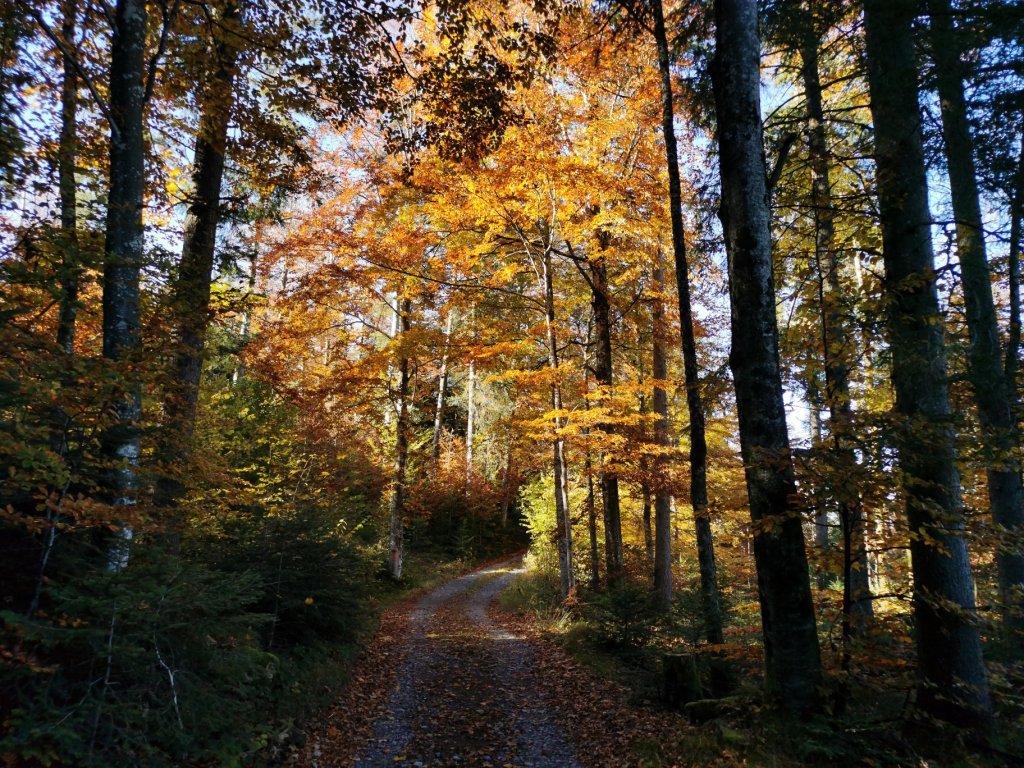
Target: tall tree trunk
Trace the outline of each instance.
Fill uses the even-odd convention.
[[[466,473],[467,484],[471,481],[473,474],[473,462],[474,456],[473,452],[475,433],[475,399],[476,381],[475,360],[471,358],[468,364],[468,370],[466,386],[466,405],[467,409],[465,453]]]
[[[397,581],[402,579],[404,559],[404,525],[407,465],[408,453],[408,395],[410,375],[408,358],[403,351],[396,367],[399,379],[395,426],[396,437],[393,482],[389,513],[388,573],[391,578]],[[400,333],[404,334],[409,331],[409,315],[411,308],[411,302],[408,298],[399,300],[398,307]]]
[[[644,474],[644,479],[641,480],[640,487],[642,503],[642,524],[644,537],[645,553],[648,564],[653,566],[655,557],[655,548],[652,521],[652,496],[649,483],[646,478],[646,474],[647,470],[646,466],[642,466],[641,470]]]
[[[77,21],[77,0],[64,0],[61,34],[68,49],[62,56],[61,124],[58,151],[58,180],[60,201],[61,241],[61,276],[62,288],[56,338],[58,346],[68,356],[73,355],[78,305],[79,283],[82,270],[80,259],[77,226],[77,187],[75,173],[77,158],[77,122],[78,76],[71,50],[76,33]]]
[[[820,659],[803,532],[790,451],[779,364],[767,184],[760,105],[758,18],[756,0],[718,0],[715,6],[716,50],[712,70],[718,129],[722,191],[721,215],[728,259],[732,331],[731,365],[735,386],[741,445],[753,526],[754,546],[765,648],[766,682],[769,694],[787,711],[809,711],[817,706],[817,688],[821,678]]]
[[[105,231],[105,251],[103,281],[103,356],[116,363],[123,363],[137,353],[139,345],[140,299],[140,272],[144,256],[143,212],[145,184],[144,126],[145,91],[144,86],[147,13],[145,0],[117,0],[110,56],[109,99],[111,127],[108,202]],[[115,421],[103,437],[103,456],[114,466],[107,479],[110,500],[121,523],[108,552],[108,569],[117,572],[127,566],[133,532],[128,520],[136,503],[137,473],[140,456],[139,421],[141,417],[141,387],[134,375],[128,374],[123,391],[116,398],[113,409]]]
[[[916,634],[920,679],[917,704],[930,714],[959,725],[978,726],[990,721],[991,709],[975,609],[973,581],[964,533],[964,517],[949,399],[942,319],[938,304],[917,87],[917,71],[912,24],[918,6],[914,0],[865,0],[865,23],[879,202],[892,354],[892,380],[896,396],[895,413],[900,422],[896,436],[911,536],[910,548],[914,574]]]
[[[510,429],[506,436],[507,440],[505,460],[502,475],[501,528],[507,527],[509,510],[512,503],[512,463],[513,441]]]
[[[654,426],[654,441],[656,448],[653,464],[655,482],[654,491],[654,583],[655,601],[660,608],[666,611],[670,608],[672,599],[672,577],[671,564],[672,542],[671,519],[671,494],[666,485],[669,467],[668,452],[671,448],[669,425],[667,386],[666,335],[664,312],[665,281],[662,255],[659,250],[653,276],[653,288],[656,293],[652,305],[652,376],[654,380],[652,408],[655,417]]]
[[[257,274],[257,261],[259,257],[259,248],[262,241],[262,223],[257,221],[255,228],[255,234],[253,250],[249,260],[249,272],[247,282],[247,291],[246,298],[252,297],[255,290]],[[253,315],[251,302],[247,301],[243,309],[241,326],[239,330],[240,347],[243,348],[248,342],[251,334],[252,316]],[[239,355],[232,373],[231,382],[232,387],[237,385],[241,377],[245,372],[245,366],[244,359]]]
[[[234,100],[234,84],[238,53],[235,35],[241,19],[240,3],[229,1],[214,22],[206,69],[206,80],[201,96],[199,125],[196,137],[192,174],[193,188],[186,215],[181,259],[171,302],[177,349],[172,365],[172,385],[165,402],[165,430],[158,458],[166,465],[178,465],[177,472],[190,456],[198,405],[206,336],[210,318],[210,298],[229,121]],[[173,470],[158,484],[158,503],[174,504],[185,489]]]
[[[449,348],[454,312],[449,311],[445,324],[444,333],[444,348],[442,354],[438,382],[438,388],[431,445],[432,473],[436,473],[437,466],[440,454],[440,441],[442,430],[444,411],[448,381],[449,359]]]
[[[562,422],[561,415],[562,406],[557,339],[555,329],[555,315],[552,264],[550,248],[545,248],[542,259],[545,300],[545,313],[549,367],[552,376],[551,387],[551,402],[553,412],[553,472],[556,518],[556,542],[559,558],[561,595],[565,599],[575,587],[575,577],[573,567],[572,531],[568,497],[568,481],[565,463],[564,439],[561,433]]]
[[[388,407],[384,411],[384,425],[390,427],[392,419],[394,415],[394,405],[390,398],[390,393],[391,389],[394,385],[395,377],[397,372],[393,363],[389,365],[387,373],[387,387],[389,391]],[[400,294],[396,292],[392,309],[392,314],[390,332],[390,337],[393,341],[398,335],[401,327],[401,308],[400,304],[401,300]],[[387,304],[387,298],[385,294],[385,304]]]
[[[828,564],[831,549],[828,507],[825,503],[820,503],[814,517],[814,542],[819,554],[823,561],[823,566],[818,569],[816,580],[819,589],[826,589],[830,582],[831,573]],[[823,439],[823,433],[821,415],[820,390],[816,374],[812,371],[807,371],[806,389],[809,411],[809,426],[812,449],[820,450]]]
[[[606,243],[605,235],[598,233],[600,251],[589,265],[592,289],[591,304],[594,316],[596,344],[593,371],[598,387],[609,394],[613,384],[613,368],[611,331],[612,325],[607,276],[607,264],[603,253]],[[623,574],[623,555],[618,476],[607,468],[602,456],[602,466],[599,476],[601,490],[605,543],[606,576],[610,585],[618,584]],[[613,434],[615,426],[608,424],[602,427],[607,435]]]
[[[600,585],[600,565],[594,480],[592,472],[593,468],[590,451],[588,447],[585,458],[585,472],[587,479],[587,488],[586,505],[590,550],[590,585],[592,589],[598,589]],[[585,432],[589,437],[589,429]]]
[[[662,131],[666,150],[673,249],[680,317],[680,328],[689,421],[689,435],[690,493],[695,525],[698,560],[701,584],[701,604],[706,636],[710,643],[719,644],[724,641],[721,603],[717,581],[717,571],[708,502],[707,477],[707,450],[704,408],[696,349],[682,207],[678,152],[674,126],[674,104],[671,80],[671,60],[661,0],[652,0],[654,16],[654,30],[658,52],[662,105]]]
[[[589,563],[590,567],[590,587],[595,590],[600,587],[600,564],[593,465],[590,442],[591,431],[589,425],[590,396],[591,392],[589,375],[590,371],[589,351],[592,340],[592,322],[588,325],[587,334],[587,342],[583,353],[584,387],[583,406],[586,426],[583,431],[586,445],[584,461],[584,472],[587,482],[586,508],[590,549]]]
[[[1009,533],[1011,539],[1024,533],[1024,489],[1017,449],[1020,437],[1004,375],[1001,345],[987,257],[973,149],[963,85],[965,74],[961,56],[962,48],[954,28],[949,0],[930,0],[932,50],[934,61],[956,233],[957,248],[970,342],[968,353],[968,372],[983,431],[989,502],[994,523]],[[1000,549],[996,554],[1003,620],[1009,638],[1019,645],[1024,644],[1024,608],[1019,595],[1024,593],[1024,552],[1019,546],[1014,550]]]
[[[815,260],[820,304],[825,375],[825,401],[829,410],[832,459],[829,484],[835,497],[843,540],[843,613],[844,667],[849,663],[848,640],[851,635],[865,628],[873,615],[865,541],[864,514],[856,479],[857,459],[851,439],[853,416],[848,367],[849,343],[841,306],[842,288],[839,277],[839,253],[834,244],[834,207],[831,193],[830,166],[818,60],[819,39],[812,22],[807,20],[800,47],[801,69],[807,108],[809,162],[812,180],[811,196],[815,226]]]
[[[1011,222],[1008,264],[1009,306],[1010,316],[1004,364],[1004,375],[1008,392],[1015,411],[1019,411],[1018,378],[1019,359],[1022,333],[1020,276],[1020,262],[1024,224],[1024,130],[1021,130],[1020,147],[1015,177],[1011,182],[1010,199],[1010,210]]]

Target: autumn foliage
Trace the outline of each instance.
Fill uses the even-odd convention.
[[[180,2],[18,0],[0,13],[0,759],[9,765],[236,765],[283,755],[304,720],[334,700],[348,671],[357,670],[336,711],[380,703],[381,689],[359,689],[370,659],[385,664],[391,645],[371,640],[379,606],[439,573],[525,548],[531,573],[507,593],[504,617],[545,653],[542,672],[592,654],[642,682],[568,709],[571,734],[613,752],[608,734],[637,729],[662,765],[684,759],[656,717],[664,657],[695,656],[700,699],[724,700],[719,737],[729,760],[810,744],[800,761],[942,759],[935,743],[996,763],[1020,748],[1024,681],[1024,508],[1020,448],[1020,259],[1024,193],[1020,68],[1023,22],[1014,4],[999,2],[676,2]],[[553,672],[555,697],[572,698],[575,674]],[[734,738],[742,707],[758,712],[749,733]],[[401,625],[395,611],[384,613],[385,637]],[[833,755],[819,729],[842,734]]]

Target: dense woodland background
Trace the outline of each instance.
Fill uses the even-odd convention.
[[[1001,0],[768,0],[566,2],[249,0],[4,0],[0,5],[0,665],[0,755],[6,765],[237,765],[257,760],[333,698],[380,605],[469,564],[528,546],[531,571],[508,599],[547,630],[654,687],[663,654],[695,654],[707,696],[724,697],[778,762],[1009,764],[1024,727],[1024,496],[1021,483],[1021,229],[1024,216],[1024,10]]]

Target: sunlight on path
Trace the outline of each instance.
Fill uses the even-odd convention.
[[[555,721],[543,692],[543,682],[533,671],[530,648],[523,639],[497,626],[488,615],[488,606],[522,569],[520,559],[498,564],[448,582],[424,597],[410,613],[408,653],[388,702],[387,717],[374,724],[373,741],[368,753],[353,764],[359,768],[379,766],[520,766],[524,768],[578,768],[573,748]]]

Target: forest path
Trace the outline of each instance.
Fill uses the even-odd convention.
[[[578,768],[573,747],[553,716],[544,693],[545,682],[536,671],[531,647],[524,638],[497,625],[488,614],[488,606],[523,568],[519,557],[461,576],[429,592],[410,610],[398,644],[389,657],[400,659],[387,701],[373,726],[368,746],[351,765],[361,768],[380,766],[513,766],[525,768]],[[327,759],[321,765],[337,764]]]

